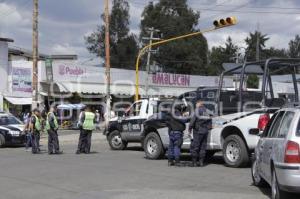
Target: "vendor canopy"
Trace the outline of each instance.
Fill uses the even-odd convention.
[[[14,105],[31,105],[32,103],[32,98],[12,97],[4,97],[7,101]]]

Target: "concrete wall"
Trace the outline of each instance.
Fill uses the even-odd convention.
[[[8,87],[8,46],[7,42],[4,42],[0,41],[0,77],[1,81],[0,86],[0,93],[2,93],[2,94],[6,92]]]

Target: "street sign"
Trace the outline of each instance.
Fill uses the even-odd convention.
[[[53,82],[53,72],[52,63],[52,59],[46,59],[45,62],[46,72],[47,82]]]

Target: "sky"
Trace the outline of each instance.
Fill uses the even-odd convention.
[[[250,32],[254,32],[258,28],[263,33],[268,35],[270,39],[267,43],[267,47],[287,48],[289,42],[296,34],[300,34],[300,1],[294,0],[188,0],[189,5],[195,10],[200,11],[199,29],[205,29],[211,27],[213,20],[229,16],[236,16],[239,23],[235,26],[218,30],[205,35],[208,41],[209,47],[220,45],[224,45],[227,37],[231,36],[234,42],[240,46],[245,46],[244,40]],[[104,4],[103,0],[40,0],[39,14],[39,52],[46,54],[77,54],[81,60],[87,60],[95,58],[95,55],[90,54],[86,49],[84,36],[88,35],[96,29],[98,25],[102,24],[100,17],[104,10]],[[0,0],[0,36],[14,39],[12,46],[28,49],[32,49],[32,0]],[[144,8],[149,2],[149,0],[128,0],[130,5],[130,27],[132,32],[139,33],[139,25],[141,18],[141,14]]]

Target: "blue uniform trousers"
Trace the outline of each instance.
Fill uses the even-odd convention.
[[[193,140],[191,144],[191,154],[193,158],[193,159],[197,159],[204,160],[205,156],[206,156],[206,152],[207,142],[208,133],[202,133],[194,132],[193,135]]]
[[[169,140],[168,155],[168,159],[171,160],[178,160],[180,159],[181,151],[181,147],[183,143],[183,133],[179,131],[171,131],[169,134]]]

